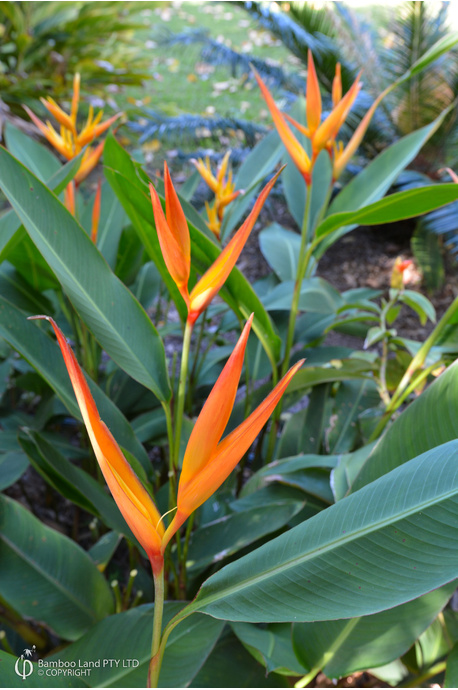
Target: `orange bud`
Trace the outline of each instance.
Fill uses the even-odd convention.
[[[74,216],[75,214],[75,186],[73,180],[66,186],[64,195],[65,205],[69,212]]]
[[[77,115],[78,111],[80,91],[80,73],[75,73],[73,83],[73,93],[71,111],[71,119],[75,127],[76,125]]]
[[[150,496],[125,458],[111,433],[100,417],[89,387],[76,359],[64,336],[52,318],[45,316],[34,316],[29,319],[45,319],[50,322],[55,332],[85,425],[96,457],[109,488],[122,514],[133,533],[148,555],[154,572],[159,572],[162,568],[161,542],[164,532],[160,515]]]

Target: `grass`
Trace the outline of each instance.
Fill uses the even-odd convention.
[[[194,28],[207,29],[211,37],[238,51],[268,60],[299,72],[304,67],[271,34],[263,29],[241,8],[230,3],[220,2],[174,2],[151,5],[140,12],[140,20],[145,28],[139,31],[139,35],[151,60],[150,69],[152,77],[142,90],[133,87],[125,90],[116,99],[127,112],[131,120],[141,120],[145,115],[142,108],[147,107],[169,116],[190,113],[211,116],[216,113],[225,116],[234,116],[269,125],[270,118],[264,102],[255,84],[244,75],[231,76],[229,65],[210,65],[201,59],[201,45],[162,47],[159,40],[169,32],[175,33]],[[162,148],[160,140],[147,143],[146,147],[154,151]]]

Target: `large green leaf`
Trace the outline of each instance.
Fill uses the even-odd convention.
[[[259,233],[259,240],[261,251],[264,257],[281,281],[295,280],[297,272],[297,268],[301,239],[300,235],[284,228],[277,223],[273,223]]]
[[[231,514],[222,517],[197,529],[192,535],[189,547],[187,567],[191,569],[205,567],[213,563],[217,563],[264,536],[285,526],[288,522],[304,505],[303,501],[287,498]]]
[[[448,441],[458,438],[458,362],[455,362],[412,403],[403,412],[381,438],[363,465],[352,486],[352,491],[355,491],[410,459],[424,452]]]
[[[407,190],[392,194],[371,204],[365,206],[355,211],[336,213],[330,215],[316,228],[316,236],[320,237],[328,235],[342,226],[355,225],[380,225],[402,220],[420,215],[452,202],[458,199],[458,189],[455,183],[433,185]]]
[[[4,496],[0,496],[0,559],[2,566],[0,573],[0,596],[22,616],[39,620],[64,639],[75,640],[98,621],[111,613],[113,608],[113,598],[107,583],[90,558],[80,547],[60,533],[46,527],[29,512],[18,503]]]
[[[145,687],[150,657],[154,607],[147,604],[107,618],[95,626],[84,636],[61,652],[48,657],[50,661],[58,659],[70,661],[95,661],[102,660],[100,668],[93,668],[89,677],[84,679],[84,684],[89,687]],[[159,681],[159,687],[187,687],[207,658],[216,643],[224,625],[221,621],[212,620],[204,616],[194,616],[175,628],[168,640]],[[183,606],[178,603],[166,603],[164,609],[164,623],[171,619]],[[120,664],[107,665],[103,666],[103,659],[118,659]],[[129,659],[139,662],[135,668],[127,664]]]
[[[200,611],[222,619],[252,622],[306,622],[347,618],[371,614],[405,603],[453,580],[458,576],[458,565],[456,555],[456,511],[458,500],[458,441],[451,441],[414,459],[233,563],[226,566],[204,583],[194,602],[187,608],[187,612]]]
[[[6,259],[16,247],[27,235],[27,234],[15,212],[11,209],[3,214],[0,218],[0,261]],[[63,190],[76,174],[79,168],[81,160],[81,154],[75,158],[59,168],[55,174],[47,180],[46,184],[57,196]]]
[[[81,415],[59,347],[38,325],[37,321],[28,321],[25,314],[0,295],[0,335],[32,365],[51,387],[73,416],[81,420]],[[151,463],[143,447],[136,437],[129,423],[119,409],[97,385],[88,376],[87,381],[98,408],[101,417],[113,432],[119,444],[131,452],[140,461],[147,472],[151,473]]]
[[[321,669],[330,678],[338,678],[353,672],[383,665],[394,660],[406,652],[420,635],[432,622],[448,601],[456,587],[455,581],[418,599],[377,614],[346,620],[341,620],[293,624],[293,645],[298,658],[307,669]]]
[[[57,277],[80,315],[107,353],[130,375],[155,393],[160,400],[167,400],[171,394],[169,385],[163,344],[150,320],[139,303],[111,271],[108,265],[76,220],[50,191],[35,177],[5,150],[0,150],[0,186],[25,226],[30,236]]]
[[[264,666],[257,662],[249,652],[242,645],[233,634],[223,634],[206,662],[189,687],[198,688],[218,688],[225,687],[234,688],[289,687],[288,683],[279,676],[270,673],[266,678],[266,672]]]
[[[292,635],[291,624],[272,624],[263,628],[247,623],[232,623],[231,627],[235,634],[256,659],[265,664],[268,673],[275,671],[287,675],[304,675],[308,668],[303,666],[297,658],[292,646]]]
[[[38,141],[7,122],[5,128],[4,134],[6,146],[13,156],[14,156],[42,181],[45,182],[55,174],[61,167],[60,162],[51,150],[47,147],[42,145]]]
[[[446,111],[428,125],[405,136],[387,148],[370,163],[344,187],[328,208],[327,216],[343,212],[355,211],[382,198],[400,173],[416,156],[424,144],[441,125],[448,111]],[[341,236],[353,229],[356,225],[352,224],[341,228],[322,242],[317,250],[317,257],[321,256],[327,248]]]
[[[104,159],[107,166],[106,176],[124,207],[141,239],[150,257],[156,264],[175,302],[182,319],[186,319],[186,309],[183,301],[165,266],[155,228],[151,202],[147,187],[140,180],[133,162],[113,137],[108,137],[104,151]],[[261,341],[272,363],[279,359],[281,342],[266,311],[251,286],[239,270],[235,266],[220,293],[222,297],[240,318],[247,318],[253,311],[255,315],[253,329]],[[188,221],[191,240],[192,265],[201,275],[215,261],[221,251],[213,241]],[[186,214],[186,203],[182,204]]]

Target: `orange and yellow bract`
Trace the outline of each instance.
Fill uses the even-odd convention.
[[[276,181],[281,170],[264,187],[248,217],[223,250],[213,264],[200,279],[189,294],[188,283],[191,264],[189,231],[185,216],[172,183],[167,166],[164,162],[164,178],[166,210],[165,216],[158,194],[151,183],[150,190],[157,233],[165,263],[188,308],[188,322],[192,325],[205,309],[224,284],[235,264],[246,242],[267,197]]]
[[[404,273],[413,263],[413,261],[409,259],[405,260],[402,260],[401,257],[397,257],[394,264],[391,275],[390,282],[390,287],[393,289],[402,290],[404,286]]]
[[[364,117],[345,148],[341,142],[336,142],[336,138],[361,88],[360,73],[346,94],[342,97],[341,68],[338,62],[332,88],[333,109],[322,123],[322,105],[319,85],[311,50],[308,54],[308,70],[306,96],[306,111],[307,127],[301,124],[288,115],[281,113],[268,89],[254,69],[254,73],[279,135],[289,154],[304,178],[307,185],[311,184],[313,166],[321,150],[327,150],[333,162],[333,180],[337,180],[360,144],[375,111],[381,100],[389,90],[384,91],[375,101]],[[311,144],[311,155],[309,155],[288,126],[288,122],[309,139]]]
[[[133,533],[146,552],[154,572],[160,572],[163,566],[163,560],[161,552],[161,544],[164,532],[161,516],[148,493],[128,463],[109,429],[101,419],[84,375],[62,332],[52,318],[45,316],[37,316],[30,319],[45,319],[50,322],[55,332],[85,425],[96,457],[109,488],[122,514]]]
[[[49,120],[43,123],[27,106],[23,106],[26,111],[39,130],[59,153],[69,161],[78,155],[85,146],[97,138],[109,128],[123,113],[118,113],[102,123],[103,111],[101,111],[94,117],[93,108],[90,106],[87,122],[78,134],[77,129],[77,119],[79,103],[80,85],[80,76],[77,72],[74,77],[72,102],[70,116],[50,97],[41,100],[43,104],[60,125],[60,135],[54,128]],[[100,142],[95,148],[88,147],[83,156],[79,170],[74,179],[76,184],[82,182],[97,164],[103,152],[104,142]]]
[[[253,413],[233,431],[220,441],[232,410],[242,369],[246,346],[253,318],[251,315],[233,351],[215,384],[196,422],[186,449],[178,491],[178,511],[166,532],[161,517],[152,499],[130,466],[109,429],[100,418],[97,408],[83,373],[63,334],[53,319],[47,316],[34,316],[29,319],[47,319],[54,329],[85,425],[95,454],[112,495],[131,530],[148,555],[154,573],[161,573],[163,566],[163,554],[168,543],[186,519],[220,487],[258,435],[295,374],[302,364],[303,360],[294,365]]]
[[[256,438],[282,396],[294,375],[302,365],[304,360],[297,362],[286,374],[267,397],[249,417],[221,441],[221,437],[227,425],[233,407],[243,365],[245,351],[253,318],[251,315],[233,351],[215,384],[195,424],[186,448],[178,490],[177,511],[163,539],[163,551],[171,538],[189,516],[213,494],[227,478]]]
[[[209,157],[206,157],[205,162],[201,159],[191,161],[215,195],[214,205],[211,208],[206,201],[206,207],[208,219],[207,225],[217,238],[220,239],[221,226],[224,215],[224,209],[242,192],[239,190],[235,191],[235,184],[232,178],[232,170],[230,170],[226,178],[226,173],[230,156],[230,150],[225,155],[215,176],[212,172]]]

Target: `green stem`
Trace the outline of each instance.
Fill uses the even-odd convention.
[[[291,349],[293,344],[295,327],[296,323],[302,283],[311,257],[311,252],[307,250],[307,239],[311,199],[311,188],[307,186],[307,192],[301,236],[301,241],[297,271],[293,294],[288,327],[285,351],[281,372],[284,376],[289,367]]]
[[[168,472],[169,484],[169,502],[168,509],[171,510],[176,506],[176,477],[173,458],[174,458],[174,441],[172,421],[170,403],[164,402],[162,405],[166,420],[166,424],[169,449],[169,468]]]
[[[189,356],[191,338],[193,327],[187,320],[184,333],[182,353],[180,373],[177,401],[177,405],[175,411],[175,443],[173,461],[173,467],[177,470],[180,450],[181,434],[184,406]]]
[[[371,441],[377,439],[384,429],[392,415],[398,408],[404,399],[403,395],[411,380],[416,371],[422,367],[430,350],[441,335],[452,318],[458,311],[458,296],[444,314],[430,335],[420,348],[412,360],[398,386],[385,413],[378,424],[371,437]]]
[[[157,573],[153,570],[154,586],[155,592],[152,642],[151,651],[151,660],[148,675],[148,688],[157,687],[161,664],[162,660],[162,656],[158,657],[161,641],[162,623],[164,603],[164,569],[163,568]]]

